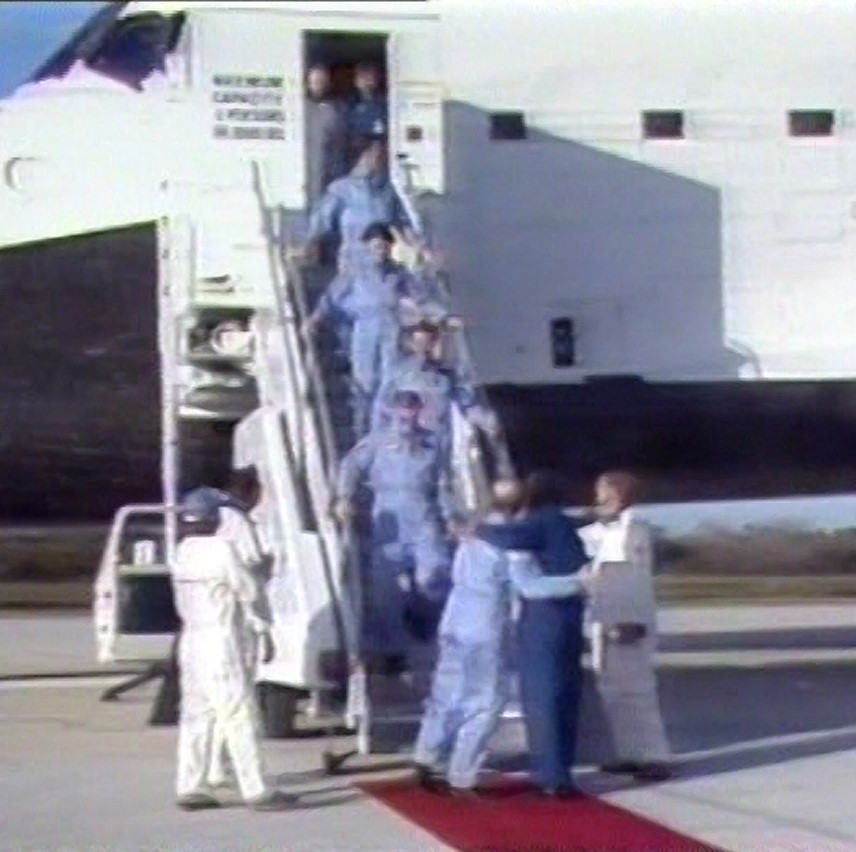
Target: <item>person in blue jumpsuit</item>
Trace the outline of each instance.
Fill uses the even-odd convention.
[[[402,202],[386,173],[386,151],[382,140],[363,136],[358,142],[359,158],[349,174],[331,182],[311,214],[307,238],[308,245],[312,251],[322,238],[336,232],[340,241],[337,261],[339,272],[354,272],[371,259],[361,237],[372,223],[380,222],[399,232],[402,238],[414,245],[419,242]]]
[[[583,597],[523,599],[518,624],[518,643],[521,691],[533,779],[544,795],[551,798],[567,798],[578,794],[569,771],[575,759],[578,712],[582,681],[581,658],[583,647]],[[564,514],[559,486],[550,473],[535,473],[526,482],[525,514],[519,519],[499,525],[481,525],[479,535],[487,542],[501,549],[529,551],[535,555],[544,574],[552,577],[574,575],[589,561],[577,530],[579,524]]]
[[[399,391],[410,390],[419,393],[424,401],[421,425],[437,434],[442,449],[451,455],[452,441],[452,405],[457,406],[470,422],[486,431],[489,436],[495,439],[499,437],[500,431],[497,417],[485,406],[480,404],[474,384],[466,379],[459,370],[445,365],[434,357],[440,336],[440,326],[426,320],[406,329],[406,342],[411,354],[400,359],[390,371],[375,400],[372,415],[372,428],[380,428],[389,416],[390,402]]]
[[[575,575],[544,576],[531,554],[505,553],[477,537],[465,538],[458,547],[452,567],[453,586],[440,623],[439,638],[440,651],[430,695],[414,751],[417,784],[432,792],[446,792],[466,798],[474,796],[478,773],[487,753],[487,746],[508,696],[505,647],[512,592],[525,599],[561,598],[580,594],[583,579]],[[488,516],[487,524],[508,522],[519,509],[523,493],[519,481],[499,480],[493,487],[493,513]]]
[[[417,425],[422,403],[417,393],[403,392],[395,399],[394,420],[387,428],[367,435],[342,459],[336,486],[336,515],[344,524],[354,517],[354,499],[361,480],[366,479],[373,496],[371,527],[371,556],[364,577],[364,648],[368,653],[401,660],[406,656],[408,641],[407,614],[409,609],[424,604],[438,612],[448,592],[450,561],[448,536],[455,526],[454,503],[449,476],[433,435]]]
[[[388,136],[389,128],[387,99],[380,90],[381,79],[378,67],[369,63],[359,63],[354,70],[354,86],[356,91],[353,97],[348,101],[346,109],[346,119],[348,131],[352,138],[367,135]]]
[[[390,256],[393,238],[389,228],[379,222],[369,226],[363,236],[373,261],[358,272],[340,275],[325,292],[306,324],[306,331],[311,334],[323,320],[338,312],[353,323],[350,350],[354,436],[358,439],[368,432],[372,406],[379,389],[399,357],[399,339],[401,332],[401,312],[407,304],[416,309],[419,304],[427,304],[424,290],[419,281],[402,265],[392,260]]]
[[[366,249],[362,236],[370,225],[377,222],[384,223],[403,241],[414,247],[418,246],[424,257],[429,258],[430,253],[416,232],[399,195],[390,181],[387,172],[385,142],[377,137],[363,136],[356,140],[358,155],[357,162],[348,175],[332,182],[314,207],[310,218],[305,257],[310,261],[319,257],[326,237],[337,236],[339,241],[336,264],[339,274],[357,273],[363,265],[372,263],[371,255]],[[333,311],[333,317],[339,352],[349,352],[351,327],[346,315]]]

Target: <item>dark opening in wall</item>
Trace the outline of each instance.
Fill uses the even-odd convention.
[[[495,112],[490,115],[490,139],[498,141],[519,141],[527,138],[527,133],[525,120],[523,112]]]
[[[793,110],[788,112],[788,131],[790,136],[799,137],[806,137],[829,136],[833,135],[835,122],[835,115],[833,110]]]
[[[573,318],[567,317],[561,317],[551,320],[550,325],[552,359],[554,367],[570,367],[575,365],[575,335]]]
[[[679,139],[684,138],[684,114],[680,111],[643,111],[642,116],[643,137],[647,139]]]

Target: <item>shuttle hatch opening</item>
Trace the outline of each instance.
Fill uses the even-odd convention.
[[[356,79],[358,70],[362,68],[374,68],[376,72],[377,86],[375,91],[376,97],[386,103],[388,99],[389,64],[388,59],[388,34],[381,33],[325,31],[307,31],[304,35],[304,66],[307,73],[313,67],[322,66],[328,69],[330,80],[328,98],[352,116],[360,97]],[[388,113],[382,122],[373,121],[370,127],[359,128],[349,121],[349,138],[368,133],[389,139]],[[348,150],[347,163],[349,168],[353,165],[355,156],[352,148]]]

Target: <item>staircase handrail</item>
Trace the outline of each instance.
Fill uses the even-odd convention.
[[[349,659],[355,657],[358,639],[356,610],[348,590],[347,577],[353,558],[353,548],[347,531],[340,531],[331,514],[332,482],[337,470],[338,460],[320,362],[312,342],[303,338],[302,329],[306,314],[305,290],[299,268],[285,254],[275,208],[269,203],[262,170],[255,161],[252,165],[254,189],[259,206],[263,236],[267,245],[276,309],[283,322],[284,348],[288,372],[299,392],[293,418],[300,423],[298,446],[292,445],[292,456],[299,461],[323,545],[324,580],[329,591],[342,650]]]
[[[466,456],[461,460],[473,480],[470,484],[479,508],[483,508],[489,498],[490,478],[476,429],[465,419],[456,413],[454,419],[455,428],[464,430],[463,452]],[[482,384],[477,381],[477,373],[466,330],[466,325],[462,322],[445,329],[446,342],[453,344],[454,355],[453,362],[457,370],[472,383],[480,407],[492,412],[492,407]],[[403,163],[397,163],[391,174],[391,182],[400,199],[405,212],[421,243],[425,246],[429,239],[424,218],[420,214],[409,170],[404,169]],[[432,261],[427,262],[418,251],[412,270],[429,276],[444,304],[451,305],[452,297],[448,273]],[[513,475],[514,470],[507,444],[503,436],[499,434],[490,437],[491,448],[499,470],[505,475]]]

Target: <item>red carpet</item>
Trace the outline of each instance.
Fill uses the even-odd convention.
[[[459,852],[719,852],[712,847],[684,836],[656,823],[591,797],[563,802],[544,801],[521,782],[505,781],[492,786],[482,802],[466,802],[424,792],[407,780],[390,781],[360,783],[360,788]]]

